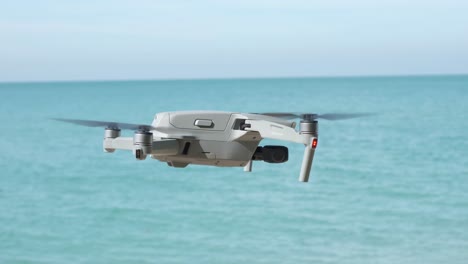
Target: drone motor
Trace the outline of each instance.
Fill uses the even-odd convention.
[[[109,127],[105,129],[104,138],[105,139],[114,139],[120,136],[121,134],[121,130],[117,128],[111,128]],[[108,148],[104,147],[104,151],[109,153],[113,153],[115,150],[115,148]]]
[[[318,124],[317,120],[301,120],[300,123],[300,133],[303,134],[310,134],[316,136],[318,135]]]
[[[134,154],[136,159],[139,160],[145,160],[147,156],[147,155],[151,154],[152,148],[153,139],[153,135],[151,132],[145,131],[136,131],[133,138],[134,150]]]

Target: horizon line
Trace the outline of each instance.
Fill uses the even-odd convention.
[[[194,81],[239,80],[257,80],[280,79],[345,79],[368,78],[390,78],[435,77],[459,77],[468,76],[468,73],[439,73],[431,74],[393,74],[359,75],[340,75],[332,76],[334,75],[312,76],[278,76],[248,77],[244,76],[234,77],[197,77],[183,78],[185,77],[177,78],[143,78],[139,79],[135,78],[121,79],[67,79],[59,80],[61,79],[43,80],[31,80],[21,81],[17,80],[11,81],[0,81],[0,84],[12,84],[57,83],[80,83],[103,82],[146,82],[159,81],[163,82],[180,81]]]

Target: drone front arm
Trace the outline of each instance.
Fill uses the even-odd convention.
[[[105,138],[103,142],[103,147],[106,152],[113,152],[117,149],[122,150],[132,150],[134,149],[133,138],[131,137],[119,137],[115,138]]]
[[[264,120],[246,120],[245,123],[251,126],[244,129],[250,131],[257,131],[262,138],[266,138],[292,142],[297,143],[307,144],[309,140],[310,136],[305,134],[299,134],[294,128],[277,123]]]
[[[118,137],[114,138],[105,138],[103,141],[103,145],[104,151],[109,152],[113,152],[117,149],[122,150],[129,150],[134,151],[141,147],[137,144],[135,144],[135,139],[131,137]],[[160,155],[176,155],[179,150],[179,141],[176,139],[163,139],[159,140],[152,141],[151,148],[151,152],[145,154]]]

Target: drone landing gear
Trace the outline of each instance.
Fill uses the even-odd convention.
[[[312,120],[310,115],[305,120],[301,120],[300,125],[300,134],[310,135],[310,137],[305,145],[304,155],[299,178],[299,181],[304,182],[308,182],[309,177],[312,166],[313,159],[315,151],[318,141],[318,123],[316,120]]]
[[[244,167],[244,171],[247,172],[251,172],[252,170],[252,160],[249,160],[245,166]]]
[[[308,182],[309,177],[312,166],[313,156],[314,158],[315,149],[317,145],[317,138],[313,137],[315,138],[311,138],[311,142],[305,146],[304,155],[300,174],[299,181],[304,182]]]

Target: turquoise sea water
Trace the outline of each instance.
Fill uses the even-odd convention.
[[[430,77],[281,79],[36,83],[0,85],[0,263],[468,263],[468,76]],[[185,169],[175,169],[155,160],[135,161],[130,152],[102,153],[103,130],[50,121],[50,116],[141,123],[150,123],[155,112],[202,109],[250,112],[284,111],[307,112],[374,112],[380,114],[366,118],[336,122],[320,121],[319,140],[310,182],[306,184],[297,181],[303,149],[300,145],[285,143],[290,151],[290,160],[283,164],[254,163],[253,173],[244,173],[242,168],[225,168],[190,166]]]

